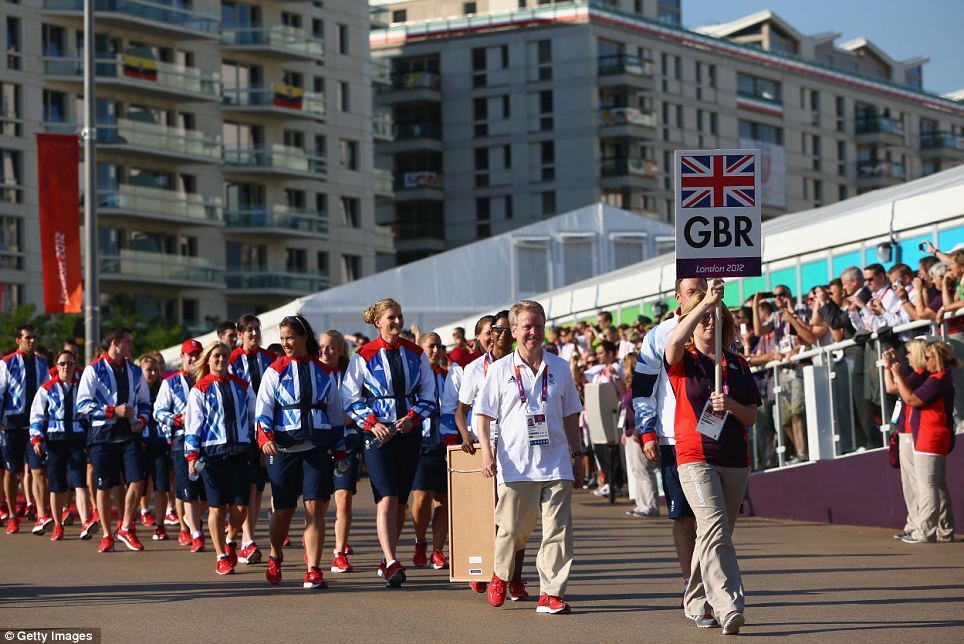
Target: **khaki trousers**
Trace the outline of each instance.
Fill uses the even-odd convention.
[[[946,456],[921,453],[914,453],[915,466],[916,493],[918,508],[918,523],[915,528],[914,537],[922,541],[932,542],[938,540],[946,541],[954,537],[954,522],[946,479]]]
[[[657,496],[656,463],[646,458],[639,443],[627,438],[625,445],[629,497],[635,502],[635,511],[649,515],[658,516],[659,512]]]
[[[541,516],[542,526],[542,540],[536,561],[540,582],[540,592],[557,597],[564,597],[573,558],[573,544],[571,502],[573,483],[569,480],[521,482],[499,484],[498,489],[498,498],[495,515],[497,530],[495,549],[494,574],[502,580],[511,580],[516,553],[523,548]]]
[[[744,612],[745,598],[732,535],[740,506],[746,491],[750,469],[717,466],[704,463],[690,463],[679,466],[679,476],[684,493],[695,515],[697,536],[689,584],[684,594],[684,609],[687,615],[715,614],[719,621],[732,611]]]
[[[902,487],[907,513],[904,532],[912,535],[918,526],[918,509],[916,492],[915,463],[913,447],[914,441],[912,433],[907,432],[898,434],[899,460]]]

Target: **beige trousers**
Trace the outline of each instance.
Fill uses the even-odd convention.
[[[639,443],[627,438],[625,445],[625,455],[629,496],[635,503],[634,509],[638,512],[655,516],[659,515],[659,509],[657,497],[656,463],[646,458]]]
[[[495,517],[497,528],[495,551],[494,574],[503,581],[511,579],[517,551],[522,550],[541,516],[542,528],[542,540],[536,561],[540,582],[540,592],[557,597],[564,597],[573,558],[573,544],[571,502],[573,483],[567,480],[519,482],[499,484]]]
[[[920,453],[914,453],[915,466],[916,493],[918,508],[918,523],[915,528],[914,537],[922,541],[932,542],[938,540],[945,541],[953,538],[954,530],[954,523],[951,505],[946,479],[946,456]]]
[[[684,609],[687,615],[715,614],[719,621],[732,611],[744,612],[745,598],[734,545],[731,538],[738,512],[747,487],[750,468],[721,467],[703,463],[690,463],[679,466],[679,475],[684,494],[695,515],[697,536],[689,584],[684,594]]]
[[[918,524],[918,510],[917,503],[913,445],[914,441],[912,433],[907,432],[898,434],[899,460],[902,488],[907,510],[907,516],[904,529],[904,533],[913,534]]]

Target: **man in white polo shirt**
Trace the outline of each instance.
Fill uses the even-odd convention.
[[[506,598],[506,580],[511,578],[516,552],[523,548],[541,516],[543,537],[537,560],[540,583],[540,597],[536,612],[552,614],[568,613],[571,607],[563,601],[573,557],[571,502],[573,484],[582,485],[582,470],[578,416],[583,408],[567,361],[543,350],[546,314],[538,302],[522,299],[509,309],[509,325],[518,350],[492,364],[476,403],[477,427],[483,455],[483,477],[498,476],[497,528],[494,573],[487,590],[490,605],[499,607]],[[495,450],[490,442],[490,424],[495,420],[501,430]]]

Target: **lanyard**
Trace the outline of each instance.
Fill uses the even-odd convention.
[[[516,382],[521,402],[524,407],[527,403],[527,399],[523,385],[519,365],[514,366]],[[547,402],[548,396],[548,365],[544,365],[541,394],[540,398],[543,405]]]
[[[491,353],[486,353],[484,358],[483,367],[483,377],[485,378],[487,375],[487,371],[488,367],[491,362]]]
[[[702,357],[692,345],[688,350],[702,376],[708,381],[711,391],[714,390],[715,378],[711,378],[704,367]],[[728,376],[728,363],[724,354],[721,358],[721,376],[723,388],[723,394],[729,395]]]

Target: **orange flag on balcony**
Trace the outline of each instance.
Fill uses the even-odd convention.
[[[75,135],[37,134],[40,231],[44,289],[44,305],[46,313],[80,313],[82,309],[82,281],[78,187],[79,138]]]

